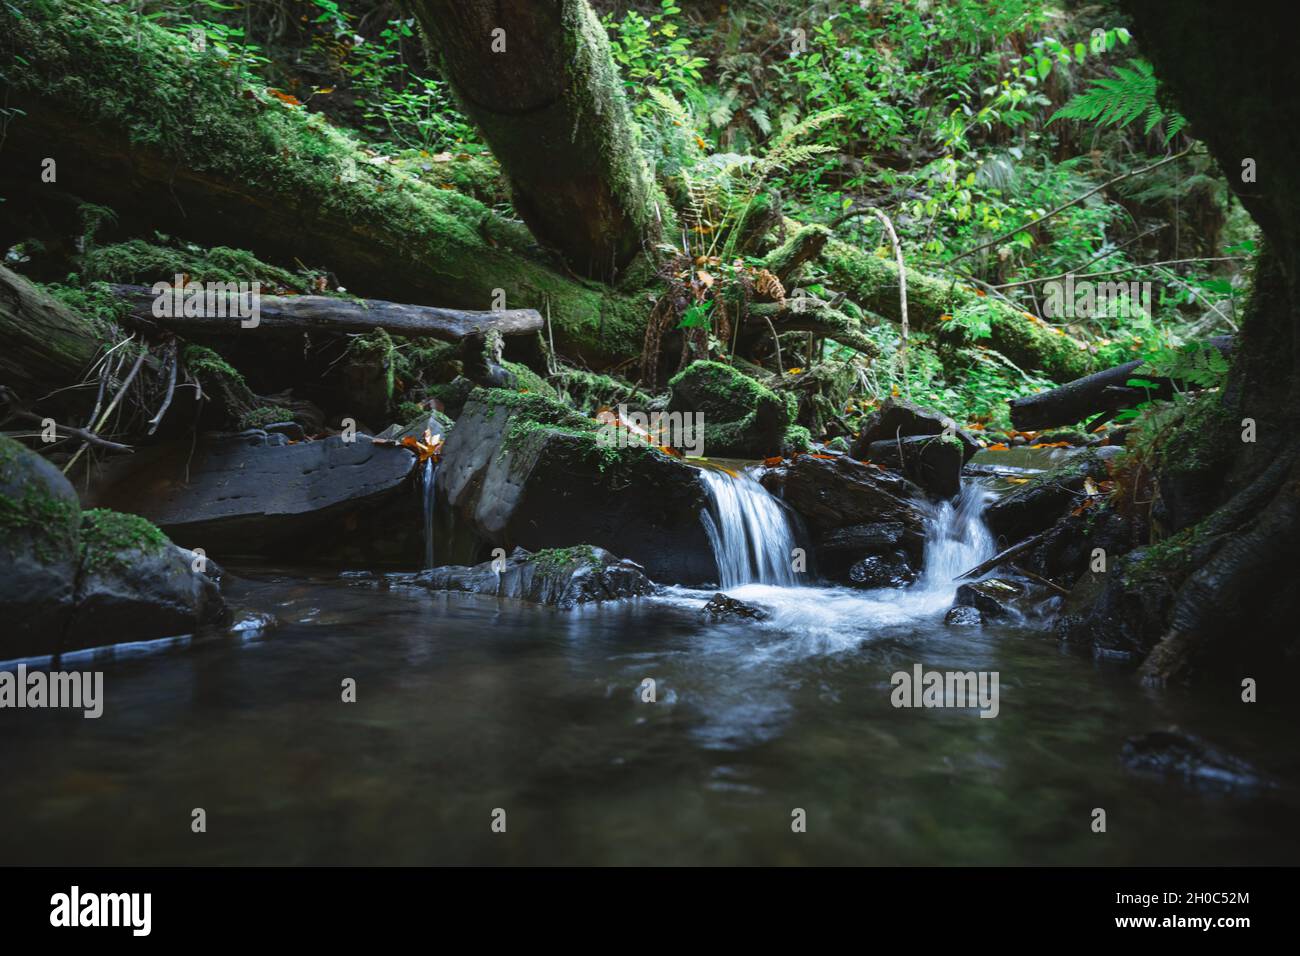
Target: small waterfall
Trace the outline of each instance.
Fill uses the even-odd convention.
[[[429,569],[434,567],[434,544],[433,525],[436,496],[435,484],[437,472],[437,463],[431,458],[423,462],[422,473],[423,520],[424,561],[423,568]]]
[[[706,468],[700,471],[711,502],[702,517],[718,567],[721,587],[730,588],[749,583],[793,586],[798,583],[792,567],[792,552],[796,545],[788,508],[749,475]]]
[[[961,490],[956,500],[927,505],[926,534],[923,569],[914,589],[939,595],[954,595],[958,585],[954,578],[995,554],[995,541],[983,521],[983,513],[992,493],[977,481],[963,480]]]

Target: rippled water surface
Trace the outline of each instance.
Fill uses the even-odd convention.
[[[275,614],[275,629],[70,659],[63,666],[105,670],[105,715],[98,721],[59,711],[1,711],[0,863],[1087,863],[1300,862],[1293,721],[1285,711],[1144,691],[1128,672],[1064,653],[1035,627],[948,629],[940,623],[949,598],[934,589],[872,593],[748,584],[728,592],[769,609],[768,621],[710,625],[698,613],[710,593],[674,590],[658,598],[564,614],[489,598],[381,588],[357,579],[245,568],[228,589],[237,601]],[[1126,736],[1175,724],[1272,773],[1279,786],[1255,792],[1211,792],[1125,770],[1118,758]],[[973,711],[893,709],[889,676],[918,662],[929,669],[998,670],[1001,714],[982,720]],[[194,807],[207,811],[208,833],[189,832]],[[1094,807],[1107,809],[1108,833],[1089,830]],[[357,680],[358,702],[340,702],[341,680]],[[792,809],[807,811],[807,833],[791,833]],[[507,833],[490,832],[493,809],[506,810]],[[640,700],[644,678],[656,680],[657,702]]]

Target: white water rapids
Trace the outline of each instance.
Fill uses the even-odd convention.
[[[799,577],[791,568],[791,551],[797,546],[789,509],[749,475],[707,470],[701,472],[710,496],[710,506],[703,518],[719,569],[722,589],[730,596],[761,607],[770,617],[759,626],[784,633],[794,640],[768,646],[759,656],[833,653],[857,646],[873,632],[938,623],[952,602],[959,584],[952,579],[994,554],[995,544],[981,517],[991,494],[982,484],[964,480],[959,496],[952,501],[921,504],[926,522],[923,566],[916,582],[908,588],[864,590],[838,586],[797,587]],[[700,592],[674,589],[679,597],[698,601]]]

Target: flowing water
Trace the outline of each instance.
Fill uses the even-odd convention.
[[[1039,623],[946,629],[941,622],[960,574],[992,549],[978,518],[985,492],[977,486],[930,513],[929,556],[920,582],[904,592],[782,586],[781,569],[796,539],[779,503],[764,499],[742,477],[729,487],[713,481],[715,541],[736,584],[727,591],[770,611],[766,621],[707,624],[698,610],[713,592],[674,588],[661,596],[564,613],[486,597],[386,586],[376,577],[245,566],[227,584],[233,600],[275,616],[278,626],[66,658],[62,667],[105,671],[105,714],[97,721],[66,712],[1,710],[0,863],[532,863],[1208,864],[1300,861],[1300,770],[1292,759],[1295,717],[1275,703],[1251,705],[1144,690],[1128,670],[1064,652]],[[1208,790],[1127,770],[1118,759],[1125,737],[1173,725],[1252,762],[1277,783],[1267,789]],[[929,669],[999,671],[1001,702],[996,720],[956,709],[894,709],[890,675],[918,663]],[[1094,807],[1107,808],[1109,833],[1090,831]],[[194,807],[207,811],[208,833],[189,832]],[[339,699],[343,679],[356,680],[356,703]],[[807,814],[807,833],[790,830],[795,807]],[[492,813],[506,810],[507,833],[491,832]],[[646,679],[655,681],[655,702],[643,701]]]
[[[722,587],[729,588],[752,582],[791,587],[797,583],[792,560],[795,543],[796,519],[789,509],[767,491],[747,472],[706,468],[699,470],[711,502],[702,517],[719,571]]]
[[[437,463],[430,457],[423,464],[421,479],[424,558],[423,568],[427,569],[435,567],[434,547],[435,543],[433,526],[436,504],[436,485]]]

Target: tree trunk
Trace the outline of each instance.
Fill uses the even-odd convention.
[[[11,387],[26,404],[34,403],[50,392],[77,382],[91,365],[100,348],[101,341],[92,324],[20,276],[0,265],[0,384]]]
[[[1162,578],[1175,592],[1160,640],[1146,661],[1145,674],[1154,681],[1212,678],[1239,687],[1243,677],[1262,679],[1296,660],[1295,616],[1300,610],[1300,593],[1291,579],[1300,556],[1300,429],[1300,176],[1294,159],[1300,149],[1300,60],[1293,55],[1291,34],[1268,11],[1248,12],[1216,0],[1126,0],[1139,40],[1191,124],[1223,167],[1228,181],[1268,239],[1256,267],[1255,287],[1235,345],[1228,385],[1162,451],[1157,473],[1162,499],[1189,500],[1181,490],[1191,483],[1209,491],[1200,507],[1177,509],[1173,530],[1184,529],[1189,559],[1165,562],[1178,571]]]
[[[1174,392],[1174,383],[1168,379],[1138,375],[1137,371],[1144,363],[1141,359],[1101,371],[1050,390],[1018,398],[1009,402],[1011,421],[1015,428],[1028,431],[1056,425],[1069,425],[1103,412],[1113,412],[1153,399],[1168,399]],[[1209,343],[1225,354],[1231,353],[1232,336],[1210,338]],[[1127,382],[1136,376],[1152,382],[1155,388],[1127,387]]]
[[[638,138],[603,28],[586,0],[407,0],[407,5],[420,22],[462,107],[479,127],[511,183],[516,208],[539,240],[561,251],[572,267],[585,275],[609,280],[658,237],[660,221],[669,213],[637,144]]]
[[[246,84],[215,53],[195,53],[184,40],[141,19],[137,28],[116,6],[81,4],[28,6],[25,17],[0,4],[0,67],[13,116],[5,128],[0,190],[25,205],[53,202],[56,193],[108,205],[119,215],[119,227],[147,235],[156,229],[208,246],[229,245],[291,269],[298,262],[330,268],[349,292],[368,297],[462,309],[533,308],[550,318],[558,351],[597,368],[637,355],[651,302],[555,271],[521,225],[502,218],[475,200],[373,162],[357,143],[300,107],[286,105]],[[28,236],[0,203],[0,242],[16,242]],[[47,159],[55,160],[56,182],[41,182]],[[558,166],[541,153],[534,162]]]

